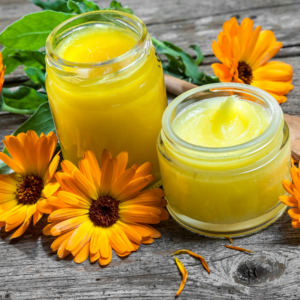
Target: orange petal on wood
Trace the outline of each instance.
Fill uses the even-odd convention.
[[[181,261],[175,256],[174,256],[176,264],[179,269],[181,273],[183,278],[179,288],[176,294],[176,296],[179,296],[183,289],[187,280],[188,274],[188,273]]]
[[[202,256],[195,253],[189,250],[181,249],[183,250],[179,250],[172,254],[173,255],[184,254],[188,254],[196,258],[199,258],[203,266],[207,271],[210,275],[210,270],[208,265],[206,261]]]
[[[228,245],[224,245],[225,247],[231,249],[243,252],[251,253],[255,253],[252,251],[248,250],[244,248],[233,246]]]

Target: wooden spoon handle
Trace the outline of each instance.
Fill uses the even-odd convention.
[[[196,87],[198,86],[194,84],[193,84],[175,77],[165,74],[164,75],[165,83],[167,92],[177,96],[187,91]]]

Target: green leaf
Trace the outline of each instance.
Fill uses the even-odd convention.
[[[92,1],[88,0],[68,0],[68,7],[72,12],[80,14],[83,13],[87,12],[100,10],[99,6]]]
[[[46,53],[43,51],[23,51],[19,50],[13,57],[19,61],[24,65],[27,67],[33,67],[35,68],[42,69],[42,70],[46,68],[45,57]]]
[[[45,11],[29,14],[25,16],[21,19],[12,24],[3,31],[0,35],[0,43],[5,47],[20,50],[38,50],[45,45],[46,40],[48,36],[55,27],[64,21],[74,16],[71,14],[47,10]]]
[[[123,7],[121,3],[117,1],[114,0],[110,3],[110,7],[106,8],[103,9],[106,10],[115,10],[124,12],[128,13],[133,14],[133,10],[127,6]]]
[[[195,62],[196,65],[198,66],[203,62],[204,58],[204,57],[198,45],[190,45],[189,47],[193,49],[196,52],[197,56]]]
[[[45,133],[46,135],[50,132],[55,130],[54,121],[53,123],[52,115],[50,110],[49,103],[48,102],[40,105],[36,112],[26,121],[11,135],[15,136],[22,132],[28,132],[26,131],[31,130],[35,131],[39,137],[41,133]]]
[[[4,98],[2,92],[0,92],[0,110],[1,112],[4,102]]]
[[[39,69],[30,67],[25,67],[24,70],[27,76],[35,83],[40,84],[45,88],[45,72]]]
[[[198,69],[198,65],[203,61],[203,56],[198,46],[194,45],[189,46],[196,51],[197,57],[194,61],[192,56],[185,52],[180,48],[171,43],[166,41],[162,42],[152,37],[153,44],[154,44],[158,53],[163,54],[167,57],[169,63],[163,63],[163,67],[165,72],[170,75],[192,82],[198,85],[202,85],[213,82],[218,82],[218,79],[214,76],[209,76],[205,74]]]
[[[10,167],[8,167],[5,163],[0,161],[0,172],[1,176],[3,174],[9,174],[13,172]]]
[[[38,0],[28,0],[31,2],[37,6],[38,6],[44,10],[51,10],[55,11],[68,13],[71,12],[67,4],[67,0],[44,0],[46,1]]]
[[[2,53],[3,63],[5,65],[6,65],[5,75],[7,75],[14,71],[21,63],[16,59],[12,56],[15,54],[16,50],[7,48],[4,48],[1,53]]]
[[[3,62],[6,67],[5,75],[6,74],[7,75],[14,71],[18,66],[23,65],[24,65],[28,67],[33,67],[41,69],[45,69],[45,52],[43,51],[27,51],[17,50],[9,48],[4,48],[2,51]]]
[[[69,10],[74,13],[80,14],[80,9],[79,5],[75,2],[71,0],[68,0],[67,5]]]
[[[18,109],[30,109],[35,111],[40,105],[48,101],[48,99],[47,95],[36,91],[37,90],[27,87],[21,87],[17,90],[13,91],[7,88],[3,88],[2,90],[2,94],[4,99],[4,102],[7,106],[12,107]]]

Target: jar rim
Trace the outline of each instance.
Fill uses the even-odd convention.
[[[46,43],[46,50],[47,56],[54,60],[62,66],[68,67],[81,68],[89,68],[106,67],[116,63],[118,63],[133,55],[141,48],[142,48],[147,38],[147,28],[143,21],[134,15],[124,12],[113,10],[100,10],[96,11],[89,12],[72,17],[63,22],[54,28],[47,38]],[[57,54],[53,48],[53,40],[58,32],[65,26],[70,23],[76,20],[87,17],[85,16],[99,15],[99,14],[119,16],[122,16],[127,18],[134,22],[137,26],[139,31],[139,38],[133,47],[121,55],[111,59],[105,61],[94,63],[79,63],[66,60],[61,57]]]
[[[239,83],[214,83],[195,88],[188,91],[175,98],[168,106],[164,112],[162,120],[162,131],[172,144],[177,145],[187,150],[192,150],[193,152],[206,153],[233,153],[240,150],[249,148],[258,145],[265,140],[275,135],[281,127],[282,125],[283,114],[281,108],[275,98],[265,91],[256,87]],[[238,89],[242,92],[247,92],[258,98],[260,97],[267,105],[271,113],[271,120],[269,125],[263,133],[253,139],[243,143],[231,146],[223,147],[206,147],[193,144],[186,141],[179,137],[173,130],[171,121],[173,113],[176,109],[183,101],[197,93],[205,91],[219,92],[223,90],[231,92]]]

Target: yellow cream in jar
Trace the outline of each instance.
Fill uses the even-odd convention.
[[[204,99],[200,89],[205,90],[205,86],[197,89],[200,95],[200,102],[193,98],[192,91],[175,99],[166,110],[163,117],[163,127],[158,142],[158,153],[163,185],[167,200],[169,212],[179,223],[189,229],[206,235],[221,236],[227,235],[236,236],[246,234],[257,230],[274,221],[284,210],[285,206],[280,204],[279,197],[285,193],[281,180],[289,178],[290,158],[290,145],[288,129],[284,123],[282,112],[275,100],[270,100],[272,107],[268,107],[269,103],[265,104],[255,95],[249,97],[251,101],[245,99],[245,86],[240,87],[241,91],[239,96],[239,84],[227,84],[238,87],[235,91],[238,95],[227,97],[213,97],[208,87],[208,99]]]
[[[69,25],[69,20],[65,23],[66,29],[58,28],[49,36],[47,43],[47,75],[46,86],[50,105],[64,158],[76,164],[82,157],[85,150],[93,150],[100,162],[102,150],[107,149],[115,156],[122,151],[129,151],[129,166],[150,161],[153,165],[153,174],[159,179],[160,175],[155,144],[156,139],[161,127],[161,120],[163,112],[167,105],[166,94],[161,63],[157,58],[145,25],[136,16],[114,11],[101,11],[84,14],[73,19],[74,26]]]
[[[174,120],[173,127],[174,132],[182,139],[192,144],[207,147],[227,147],[243,143],[253,139],[262,133],[269,125],[271,117],[268,111],[263,107],[255,103],[238,99],[237,97],[232,96],[227,98],[216,98],[212,100],[205,100],[189,107],[185,110]]]

